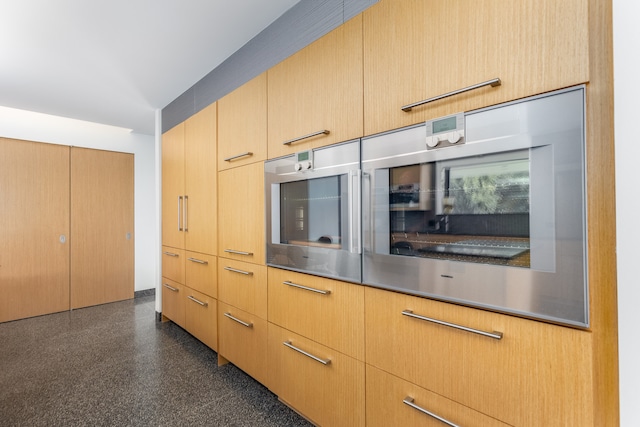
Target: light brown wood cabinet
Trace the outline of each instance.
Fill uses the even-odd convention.
[[[188,287],[184,287],[186,299],[183,301],[185,305],[185,324],[184,328],[206,345],[215,351],[218,349],[217,323],[217,300],[210,296],[196,291]]]
[[[371,365],[465,406],[512,425],[525,426],[556,425],[593,425],[592,412],[578,408],[593,408],[592,348],[591,337],[589,332],[436,301],[373,288],[366,288],[366,362]],[[502,334],[501,340],[414,318],[402,313],[408,310],[418,315],[490,333],[497,332]]]
[[[267,158],[267,76],[265,72],[225,96],[218,101],[218,171],[256,162],[263,161]]]
[[[362,72],[362,17],[358,15],[267,71],[268,83],[268,158],[274,158],[300,151],[361,137],[363,131],[362,106],[363,97]],[[298,139],[311,134],[318,135]],[[294,140],[287,144],[283,143]]]
[[[588,0],[530,0],[514,2],[487,0],[470,2],[462,0],[381,0],[363,13],[364,73],[364,134],[369,135],[451,114],[470,110],[589,81],[589,32]],[[490,80],[500,77],[502,84],[496,87],[488,86],[419,106],[405,112],[401,107]]]
[[[183,285],[167,278],[163,277],[162,280],[162,316],[171,320],[178,325],[184,328],[186,326],[185,315],[185,290]]]
[[[228,259],[220,258],[218,273],[219,290],[218,299],[223,302],[259,317],[265,320],[267,319],[267,266],[259,265]]]

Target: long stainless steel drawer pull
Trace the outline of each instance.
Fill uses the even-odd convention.
[[[410,310],[402,310],[402,315],[434,323],[477,334],[491,338],[499,340],[503,338],[503,333],[494,331],[495,332],[487,332],[463,326],[439,320],[422,316],[415,314]]]
[[[237,273],[245,275],[253,275],[253,272],[250,272],[241,270],[226,266],[226,267],[223,268],[228,271]]]
[[[283,142],[283,145],[288,145],[298,141],[316,136],[324,134],[326,135],[330,134],[330,130],[321,130],[316,132],[296,138]]]
[[[208,303],[207,302],[203,302],[199,300],[192,296],[188,296],[188,300],[189,299],[194,302],[195,302],[204,307],[208,307]]]
[[[252,328],[253,326],[253,324],[252,323],[248,323],[241,320],[228,313],[225,312],[224,315],[226,317],[248,328]]]
[[[167,253],[166,251],[162,253],[168,256],[175,257],[179,257],[179,254],[168,252]]]
[[[193,258],[189,257],[191,258],[186,258],[190,261],[201,264],[208,265],[208,261],[204,260],[201,260]]]
[[[244,255],[246,255],[249,256],[254,254],[251,252],[240,251],[231,249],[225,249],[224,252],[235,254]]]
[[[164,286],[165,287],[174,292],[178,292],[180,290],[178,289],[173,287],[165,283]]]
[[[313,355],[299,348],[292,345],[290,341],[286,341],[282,344],[320,363],[324,365],[328,365],[332,362],[331,361],[330,359],[323,359]]]
[[[325,295],[328,295],[332,292],[329,290],[321,290],[301,285],[288,281],[284,281],[283,284],[293,287],[313,292]]]
[[[429,416],[434,418],[443,423],[451,427],[460,427],[460,426],[449,421],[423,408],[419,406],[414,403],[414,399],[408,396],[403,400],[403,403]]]
[[[236,159],[248,156],[252,156],[254,154],[251,152],[246,152],[241,154],[240,154],[229,157],[224,159],[224,161],[230,162]]]
[[[499,77],[491,80],[480,83],[467,87],[450,92],[440,95],[421,101],[401,107],[402,111],[407,112],[411,111],[414,107],[422,105],[455,95],[462,93],[480,88],[485,86],[489,86],[496,87],[501,85],[501,81]]]

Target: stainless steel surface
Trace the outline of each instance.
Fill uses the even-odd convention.
[[[321,130],[316,132],[308,134],[303,136],[288,140],[283,142],[283,145],[289,145],[296,142],[309,138],[320,135],[326,135],[330,134],[330,130]]]
[[[292,345],[290,341],[286,341],[282,343],[289,348],[298,352],[324,365],[328,365],[332,362],[331,361],[330,359],[323,359],[314,355],[311,354],[297,347]]]
[[[245,322],[239,319],[227,312],[225,312],[224,315],[226,317],[248,328],[252,328],[253,326],[253,324],[251,323]]]
[[[408,396],[403,399],[403,403],[417,410],[422,413],[427,415],[451,427],[459,427],[459,425],[453,423],[444,418],[437,415],[421,407],[414,403],[414,398]]]
[[[201,301],[192,296],[188,296],[187,298],[192,301],[204,307],[208,307],[208,303],[206,302]]]
[[[174,292],[178,292],[180,290],[176,288],[169,285],[165,283],[164,285],[163,283],[163,286],[170,290]]]
[[[460,89],[456,90],[421,101],[403,106],[401,107],[402,111],[408,112],[412,110],[412,108],[442,99],[473,90],[483,87],[488,86],[496,87],[501,85],[501,81],[499,77],[494,79],[490,80],[470,86]]]
[[[168,256],[175,257],[179,257],[179,254],[174,253],[165,251],[165,252],[162,253]]]
[[[325,295],[328,295],[332,292],[329,290],[322,290],[305,286],[288,281],[284,281],[283,284],[288,286],[297,288],[317,293]]]
[[[349,251],[353,253],[361,254],[361,218],[362,214],[361,209],[361,171],[359,168],[358,170],[349,172],[349,189],[348,191],[350,196],[348,200],[349,224],[353,225],[350,230],[351,231]]]
[[[231,267],[225,266],[224,269],[228,271],[245,275],[253,275],[253,272],[250,272],[233,268]]]
[[[201,264],[208,265],[208,261],[204,260],[200,260],[195,258],[189,257],[191,258],[187,258],[187,260],[193,262]]]
[[[465,113],[465,145],[427,150],[425,140],[425,125],[418,125],[362,139],[363,207],[363,284],[577,327],[589,327],[587,264],[585,145],[585,93],[583,85],[501,105]],[[528,161],[529,187],[528,246],[508,249],[489,244],[484,247],[471,243],[477,236],[461,236],[457,249],[448,241],[429,248],[433,251],[467,251],[466,256],[455,257],[450,254],[439,258],[427,253],[418,254],[409,245],[418,238],[440,236],[446,233],[432,231],[391,233],[392,216],[396,214],[390,205],[390,173],[393,168],[426,163],[434,166],[435,186],[448,165],[463,165],[472,158],[479,162],[492,157],[507,162]],[[528,250],[528,263],[523,266],[508,266],[508,258]],[[442,210],[445,203],[441,196],[431,208],[416,207],[415,210]],[[470,252],[476,250],[491,255],[491,251],[504,255],[484,259]],[[398,247],[397,254],[392,254],[389,249],[397,243],[407,245]]]
[[[244,251],[237,250],[231,249],[225,249],[224,252],[241,255],[245,255],[248,256],[253,255],[253,253]]]
[[[183,217],[184,225],[184,231],[187,232],[188,232],[188,197],[186,194],[184,197],[184,213]]]
[[[225,158],[224,161],[230,162],[236,159],[249,156],[251,156],[254,154],[251,152],[246,152],[240,154]]]
[[[501,332],[488,332],[455,324],[431,318],[415,314],[414,314],[412,310],[403,310],[402,315],[421,320],[457,329],[476,334],[495,339],[500,340],[502,339],[503,335]]]
[[[182,224],[182,220],[181,216],[182,212],[182,201],[183,197],[182,196],[178,196],[177,212],[178,228],[179,231],[183,231]]]

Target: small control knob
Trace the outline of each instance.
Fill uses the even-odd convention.
[[[438,136],[431,136],[426,138],[426,143],[428,147],[432,148],[436,147],[439,143],[440,141]]]
[[[455,144],[460,141],[460,140],[462,136],[460,132],[458,131],[453,131],[448,134],[448,142],[452,144]]]
[[[295,163],[294,166],[295,171],[299,171],[303,168],[302,167],[301,163]]]

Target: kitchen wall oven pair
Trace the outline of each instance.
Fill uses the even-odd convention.
[[[268,265],[554,322],[581,327],[588,326],[588,293],[586,269],[585,88],[581,86],[479,110],[449,116],[413,126],[333,146],[307,151],[265,163]]]

